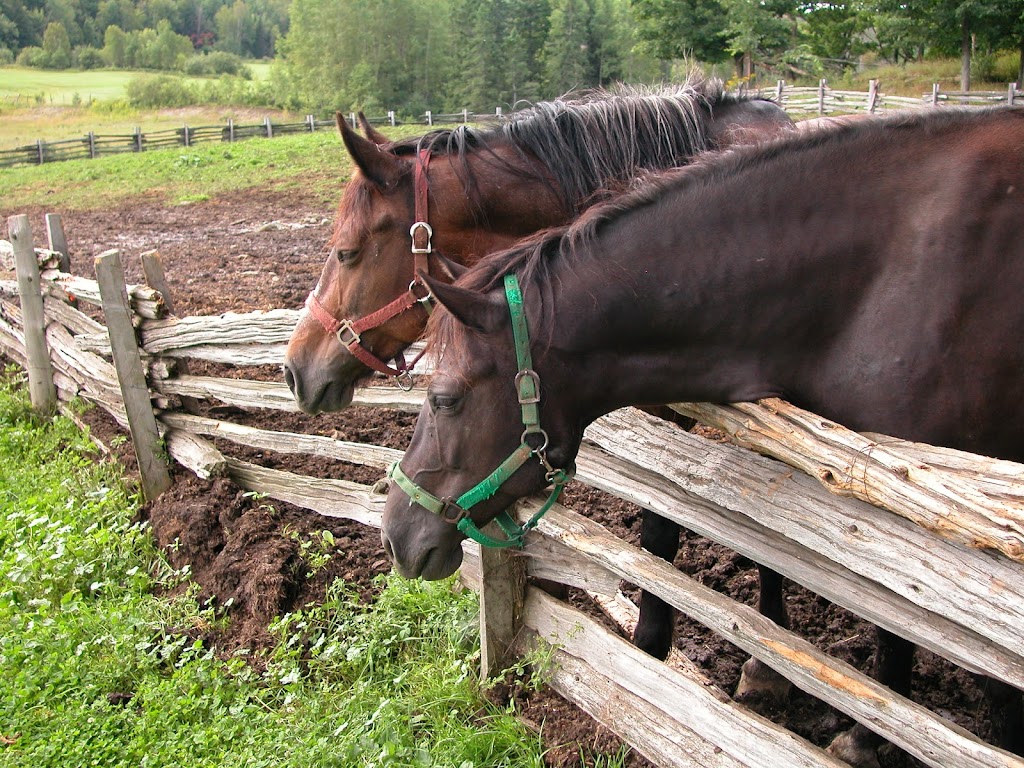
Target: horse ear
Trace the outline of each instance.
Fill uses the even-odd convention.
[[[439,264],[443,272],[451,278],[449,282],[453,282],[463,275],[468,269],[468,267],[453,261],[445,257],[440,253],[435,251],[432,255]]]
[[[380,146],[390,143],[389,139],[371,125],[364,112],[360,111],[357,116],[360,125],[367,139]]]
[[[361,136],[350,127],[342,114],[339,111],[336,115],[336,122],[344,144],[354,162],[366,178],[380,188],[387,189],[393,187],[407,170],[406,164],[392,153],[384,150],[377,144]]]
[[[461,323],[471,329],[487,333],[495,332],[508,322],[508,313],[505,303],[496,299],[491,295],[448,284],[429,277],[420,272],[420,276],[424,281],[437,301],[443,306]]]

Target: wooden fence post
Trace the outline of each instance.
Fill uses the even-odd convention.
[[[67,242],[60,215],[47,213],[45,216],[45,222],[47,231],[48,245],[50,250],[60,253],[59,264],[59,268],[61,272],[70,273],[70,257]]]
[[[1008,85],[1007,105],[1012,106],[1015,102],[1015,96],[1018,83],[1014,82]]]
[[[233,143],[235,140],[235,128],[233,119],[229,117],[228,122],[228,137],[229,143]]]
[[[779,79],[776,86],[776,94],[775,99],[777,104],[781,106],[783,102],[783,97],[785,84],[785,80]]]
[[[869,86],[867,110],[869,114],[873,114],[876,108],[878,93],[878,80],[873,79],[869,81]]]
[[[505,549],[496,549],[480,546],[480,621],[481,643],[481,671],[484,679],[498,675],[509,666],[511,648],[522,625],[526,586],[525,558],[519,553]]]
[[[186,123],[183,127],[183,144],[185,147],[189,147],[191,143],[190,140],[190,133],[189,128]]]
[[[933,107],[937,107],[939,102],[939,83],[933,83],[932,90],[931,100],[931,104]]]
[[[167,466],[163,458],[157,425],[134,330],[122,265],[118,251],[112,250],[99,255],[94,262],[114,362],[125,407],[134,448],[139,464],[143,493],[147,500],[153,500],[172,485]]]
[[[268,139],[273,137],[273,132],[271,120],[269,116],[264,118],[264,123],[266,135]]]
[[[426,123],[429,127],[433,125],[432,112],[428,109],[425,114],[426,119]]]
[[[34,248],[29,217],[23,214],[10,217],[8,221],[9,238],[14,250],[18,290],[20,299],[27,361],[30,397],[33,409],[49,418],[56,409],[56,391],[45,333],[45,318],[39,273],[39,267]]]
[[[819,116],[823,116],[825,113],[825,100],[826,80],[822,78],[819,82],[818,95],[818,112]]]
[[[143,152],[143,138],[140,126],[136,126],[134,133],[134,140],[135,144],[134,151],[137,152]]]
[[[141,254],[141,259],[143,271],[147,285],[156,290],[160,293],[168,313],[174,314],[174,308],[169,285],[166,278],[159,252],[154,249]],[[182,406],[188,413],[197,414],[201,412],[199,400],[194,397],[183,395],[180,398]],[[187,360],[182,358],[178,360],[178,374],[185,374],[189,372]]]
[[[89,153],[90,159],[96,159],[96,147],[95,134],[93,131],[89,131],[88,136]]]
[[[358,130],[358,124],[355,112],[350,112],[349,117],[349,123],[353,130]]]
[[[388,119],[391,126],[394,127],[396,124],[396,119],[394,110],[389,110],[387,114],[388,114]]]
[[[42,165],[44,162],[44,145],[41,139],[37,139],[36,146],[37,150],[38,164]]]

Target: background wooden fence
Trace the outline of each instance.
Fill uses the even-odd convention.
[[[300,132],[312,132],[325,127],[334,128],[334,120],[319,120],[308,114],[302,122],[272,123],[269,117],[259,124],[237,125],[230,119],[225,125],[189,127],[185,125],[180,128],[144,133],[138,127],[132,134],[102,135],[91,132],[80,138],[52,141],[38,140],[34,143],[0,151],[0,168],[21,164],[36,164],[179,146],[186,147],[209,141],[232,142],[254,137],[272,138],[277,135]],[[830,89],[824,79],[815,87],[792,87],[779,80],[773,95],[795,117],[858,113],[879,113],[890,110],[945,105],[975,105],[1002,103],[1013,104],[1023,96],[1016,83],[1010,84],[1005,92],[940,92],[938,84],[920,98],[888,96],[880,91],[876,81],[872,81],[868,93]],[[401,120],[393,110],[383,116],[368,118],[372,124],[393,126],[409,122],[428,126],[477,122],[502,116],[502,107],[497,107],[494,114],[479,114],[464,110],[456,113],[436,114],[429,111],[410,121]],[[349,114],[353,127],[358,128],[355,112]]]
[[[677,409],[729,432],[733,443],[711,442],[629,408],[609,415],[589,427],[578,460],[578,480],[657,512],[782,573],[826,598],[975,672],[986,673],[1024,690],[1024,466],[873,435],[862,435],[776,400],[730,406],[679,404]],[[780,768],[842,765],[820,749],[730,700],[687,662],[657,663],[579,612],[526,585],[527,575],[586,589],[611,612],[636,613],[619,591],[620,579],[642,586],[787,676],[795,685],[864,723],[932,767],[1024,767],[1024,760],[991,747],[936,714],[881,687],[870,678],[740,604],[712,590],[571,511],[557,505],[530,536],[524,554],[481,551],[467,541],[463,579],[481,591],[484,664],[490,668],[537,645],[551,648],[550,684],[652,760],[664,766]],[[401,454],[385,447],[260,429],[186,412],[179,400],[197,397],[241,408],[297,409],[283,383],[184,375],[175,363],[192,358],[239,365],[278,364],[298,313],[290,310],[179,318],[166,313],[167,299],[151,285],[166,287],[157,253],[143,256],[148,285],[125,285],[116,250],[98,257],[96,282],[61,272],[59,252],[33,248],[27,216],[9,219],[10,244],[0,245],[0,259],[18,263],[16,279],[0,279],[0,350],[27,369],[34,405],[46,411],[75,396],[98,404],[131,430],[147,495],[157,495],[167,482],[159,448],[201,476],[226,475],[242,487],[325,514],[379,527],[385,496],[361,484],[293,475],[238,459],[214,446],[212,438],[269,451],[301,453],[383,468]],[[354,405],[418,411],[423,393],[374,386],[358,391]],[[72,305],[70,295],[82,306],[101,304],[106,327]],[[539,500],[521,502],[516,513],[528,516]]]

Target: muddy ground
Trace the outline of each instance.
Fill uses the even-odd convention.
[[[63,213],[74,273],[93,277],[93,257],[108,249],[119,248],[131,282],[142,282],[138,254],[156,248],[161,254],[179,316],[300,307],[320,272],[333,214],[332,207],[301,191],[269,189],[258,195],[249,192],[186,206],[168,207],[156,199],[136,201],[116,210]],[[338,577],[353,583],[371,600],[373,577],[390,569],[376,530],[276,502],[271,508],[223,480],[203,481],[179,469],[172,489],[142,511],[175,566],[189,565],[206,598],[230,603],[231,624],[223,633],[207,639],[226,649],[270,643],[267,627],[272,617],[322,598],[326,585]],[[553,693],[528,694],[505,689],[493,695],[516,696],[523,719],[543,729],[550,766],[592,765],[595,755],[619,750],[618,739]],[[404,449],[411,432],[413,416],[364,408],[313,417],[271,411],[248,413],[212,405],[213,415],[267,428],[310,432]],[[817,646],[866,671],[872,654],[873,627],[802,588],[790,584],[786,594],[793,628]],[[987,729],[980,694],[970,676],[931,654],[921,652],[915,670],[913,699],[985,737]],[[751,561],[697,536],[687,534],[675,565],[706,585],[750,604],[756,602],[757,574]],[[744,655],[694,622],[680,618],[675,644],[726,692],[735,688]],[[797,690],[786,705],[761,707],[762,713],[821,746],[851,721]],[[629,539],[639,538],[639,508],[575,485],[568,489],[565,503]],[[244,458],[264,465],[309,474],[373,482],[380,472],[340,463],[250,451]],[[327,567],[306,580],[298,540],[325,529],[332,530],[336,544]],[[95,409],[87,417],[93,432],[108,444],[119,430]],[[891,747],[882,756],[885,768],[920,765]],[[43,239],[43,210],[2,212],[30,214],[38,242]],[[240,372],[252,377],[277,378],[281,372],[272,366]],[[193,364],[193,372],[225,374],[224,370]],[[128,466],[135,465],[129,448],[118,449]],[[650,765],[634,754],[630,766]],[[585,607],[586,597],[575,594],[572,600]]]

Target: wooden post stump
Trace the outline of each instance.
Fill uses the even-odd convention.
[[[19,296],[21,304],[28,372],[30,397],[33,408],[39,413],[48,417],[56,411],[57,398],[45,332],[45,318],[38,263],[34,248],[30,223],[28,215],[16,215],[8,219],[9,239],[13,246]]]
[[[522,626],[526,586],[526,574],[525,559],[519,551],[480,547],[480,565],[481,575],[480,598],[481,664],[483,679],[496,676],[509,666],[512,656],[511,649]],[[496,536],[500,536],[500,529],[492,523]]]
[[[114,250],[103,253],[95,259],[95,267],[116,371],[126,411],[135,452],[138,460],[144,496],[148,500],[154,499],[171,486],[170,475],[161,449],[160,438],[132,321],[123,269],[118,251]]]

